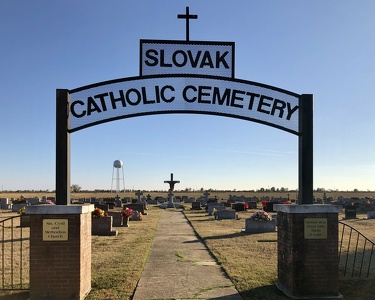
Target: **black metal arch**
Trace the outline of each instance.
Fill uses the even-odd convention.
[[[70,93],[106,84],[125,80],[129,78],[103,82],[75,89],[70,91],[66,89],[57,89],[56,92],[56,204],[61,205],[68,205],[70,202],[70,133],[79,130],[95,125],[120,119],[145,115],[175,113],[204,114],[215,115],[248,120],[270,126],[298,135],[299,141],[299,200],[298,204],[313,204],[313,94],[304,94],[300,95],[274,87],[256,83],[257,86],[261,86],[288,93],[288,94],[299,97],[299,104],[298,113],[299,127],[297,133],[268,122],[237,116],[232,114],[208,112],[186,111],[176,111],[150,112],[116,117],[103,120],[84,126],[74,130],[69,130],[69,117]],[[249,81],[236,79],[220,78],[222,80],[236,81],[249,83]],[[147,78],[160,77],[160,76],[146,76]],[[141,80],[144,77],[133,77]],[[207,76],[207,78],[212,78],[212,76]],[[206,76],[198,75],[203,78]]]

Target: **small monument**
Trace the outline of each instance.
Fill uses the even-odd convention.
[[[175,208],[175,205],[173,201],[174,197],[173,190],[174,190],[174,186],[176,183],[180,183],[180,181],[177,181],[173,180],[173,173],[171,173],[171,178],[168,182],[168,180],[163,182],[166,183],[168,183],[170,187],[169,186],[168,197],[168,203],[167,207],[170,208]]]
[[[135,194],[137,197],[137,202],[135,203],[139,204],[144,202],[141,200],[141,196],[143,195],[143,191],[137,190],[139,191],[135,192]]]

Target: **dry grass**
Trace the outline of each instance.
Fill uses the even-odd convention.
[[[194,211],[186,210],[185,214],[196,231],[225,270],[245,299],[287,299],[275,288],[274,284],[277,279],[277,238],[276,233],[253,234],[243,234],[240,230],[244,228],[244,219],[249,217],[252,211],[244,212],[239,212],[240,220],[223,220],[217,221],[203,211]],[[105,237],[93,236],[92,243],[92,290],[87,298],[91,300],[118,299],[130,299],[136,286],[149,252],[159,219],[161,210],[150,205],[148,213],[141,222],[135,221],[130,223],[130,228],[115,228],[120,231],[118,237]],[[348,300],[361,299],[373,299],[375,288],[372,280],[355,280],[341,280],[339,290]],[[364,215],[358,215],[359,219],[347,222],[362,232],[375,242],[375,233],[372,229],[375,221],[363,220]],[[27,292],[0,292],[0,300],[25,300],[29,297]],[[109,197],[108,193],[95,197]],[[221,198],[225,198],[227,194],[217,194]],[[202,195],[198,193],[189,195],[195,197]],[[244,193],[237,193],[237,195],[247,195]],[[76,199],[85,196],[80,194]],[[159,195],[151,193],[152,197]],[[183,192],[179,195],[188,195]],[[88,198],[93,195],[84,195]],[[134,193],[128,195],[133,197]]]
[[[142,272],[145,263],[154,237],[161,212],[159,208],[149,206],[148,215],[144,216],[142,221],[131,221],[129,227],[115,227],[119,232],[118,237],[92,236],[92,290],[86,299],[90,300],[119,299],[130,299]]]
[[[275,283],[277,279],[277,233],[249,234],[244,234],[240,232],[244,227],[244,219],[249,217],[254,210],[250,210],[247,212],[238,212],[240,220],[223,220],[217,221],[203,211],[185,211],[185,214],[196,231],[222,266],[238,289],[244,299],[288,299],[283,295],[275,288]],[[339,290],[347,300],[374,299],[375,287],[373,284],[373,279],[340,279]],[[375,220],[365,220],[366,214],[359,214],[357,220],[351,220],[346,222],[359,230],[371,240],[375,242],[375,233],[372,229],[375,225]],[[339,217],[340,221],[343,217],[342,214]],[[354,252],[354,247],[350,251]]]
[[[214,221],[213,217],[208,215],[203,211],[194,211],[186,210],[185,214],[196,231],[206,244],[233,282],[245,300],[246,299],[286,299],[275,287],[275,283],[277,279],[277,236],[276,232],[271,233],[253,234],[245,234],[241,232],[245,225],[244,219],[249,217],[254,210],[238,213],[240,220],[226,220]]]
[[[131,221],[129,227],[115,227],[119,232],[118,236],[113,237],[105,236],[92,236],[92,289],[86,300],[112,300],[119,299],[123,300],[131,298],[141,274],[149,252],[157,227],[161,212],[159,208],[149,206],[148,215],[144,216],[142,221]],[[0,291],[0,300],[26,300],[29,296],[29,292],[17,291]],[[11,254],[7,253],[8,259]],[[12,215],[7,213],[8,216]]]
[[[237,191],[212,191],[209,197],[213,197],[217,196],[217,198],[227,200],[230,194],[239,196],[243,195],[247,197],[261,197],[266,196],[278,198],[283,197],[287,198],[289,196],[292,201],[296,199],[297,193],[295,192],[259,192]],[[44,196],[51,197],[55,197],[55,193],[51,192],[48,193],[44,192],[27,192],[23,193],[17,192],[0,192],[0,198],[12,198],[16,199],[21,197],[21,195],[27,198],[40,197]],[[375,197],[375,192],[326,192],[326,196],[336,199],[340,196],[347,198],[355,197],[359,198],[370,197]],[[78,193],[71,193],[71,197],[75,199],[86,197],[93,197],[102,198],[115,197],[117,193],[101,192],[82,192]],[[180,191],[174,191],[175,196],[182,196],[184,195],[197,198],[202,196],[204,193],[197,191],[190,192]],[[161,192],[146,192],[145,190],[144,195],[150,194],[153,198],[157,196],[167,197],[167,191]],[[119,193],[119,197],[129,197],[136,198],[135,193],[133,192]],[[314,192],[314,196],[317,198],[323,198],[323,192]]]

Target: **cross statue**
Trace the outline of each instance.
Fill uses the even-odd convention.
[[[186,7],[186,14],[178,14],[178,18],[181,19],[186,19],[186,41],[189,41],[189,20],[192,19],[198,19],[198,16],[196,15],[190,15],[189,12],[189,7]]]
[[[171,193],[174,189],[175,182],[176,183],[180,183],[180,181],[174,181],[173,178],[173,173],[171,173],[171,179],[168,181],[164,181],[164,183],[169,183],[170,187],[169,191],[171,191]]]
[[[139,190],[136,192],[135,191],[135,195],[139,198],[138,199],[137,203],[140,203],[141,202],[141,198],[140,198],[142,194],[143,196],[143,192]]]
[[[207,200],[209,195],[211,194],[206,190],[204,193],[205,199]]]

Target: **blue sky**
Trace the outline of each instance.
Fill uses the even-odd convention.
[[[291,1],[163,1],[34,1],[4,0],[0,3],[0,121],[0,186],[2,190],[32,189],[37,190],[55,190],[55,93],[58,88],[71,89],[102,81],[139,75],[139,39],[185,40],[185,21],[176,18],[189,6],[191,13],[198,14],[198,19],[190,22],[190,39],[200,41],[224,41],[235,42],[235,77],[271,85],[300,94],[314,94],[314,188],[349,190],[375,190],[375,141],[373,132],[375,127],[373,90],[375,78],[375,18],[375,2],[371,0]],[[217,116],[172,114],[148,116],[120,120],[91,127],[71,134],[71,183],[80,185],[84,189],[111,189],[113,160],[123,160],[126,188],[148,190],[169,188],[164,182],[172,173],[179,182],[175,189],[229,189],[246,190],[273,187],[298,188],[298,137],[289,133],[256,123]]]

